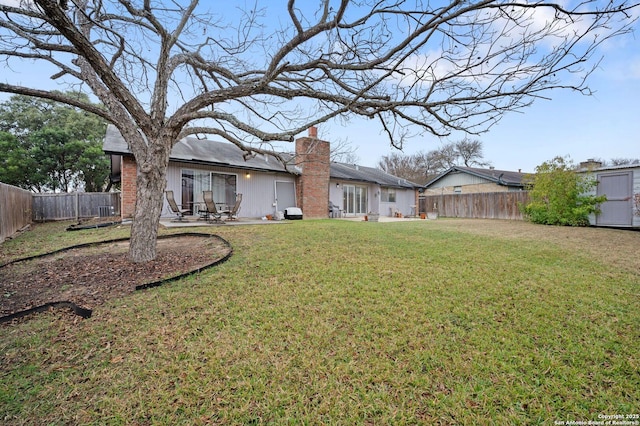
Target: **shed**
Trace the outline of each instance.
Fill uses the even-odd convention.
[[[598,184],[590,194],[607,196],[607,201],[600,205],[600,214],[590,216],[590,223],[595,226],[627,228],[640,228],[640,164],[604,167],[598,167],[597,163],[589,163],[590,167],[582,167],[578,172],[585,175],[594,177]]]

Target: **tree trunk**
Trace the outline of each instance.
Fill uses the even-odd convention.
[[[134,263],[142,263],[154,260],[157,254],[157,240],[159,221],[163,205],[164,191],[166,187],[166,177],[171,143],[163,144],[159,142],[147,146],[147,155],[143,162],[137,159],[136,201],[131,233],[129,256]]]

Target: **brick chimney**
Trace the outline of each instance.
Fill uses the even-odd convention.
[[[591,170],[596,169],[602,167],[602,162],[594,159],[587,159],[587,160],[580,163],[579,165],[579,169],[585,170]]]
[[[308,133],[308,137],[302,137],[296,140],[296,164],[302,171],[302,175],[298,178],[297,193],[298,205],[302,210],[305,218],[328,218],[330,163],[330,143],[317,139],[317,128],[310,127]]]
[[[123,155],[121,158],[121,207],[120,209],[122,218],[130,218],[134,215],[136,199],[137,167],[135,160],[132,156]]]

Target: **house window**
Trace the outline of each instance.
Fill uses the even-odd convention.
[[[237,185],[237,176],[234,174],[229,174],[199,170],[185,170],[182,171],[182,204],[189,207],[195,205],[195,211],[204,203],[202,192],[206,190],[213,190],[213,198],[217,205],[222,208],[233,205],[235,201]]]
[[[383,188],[385,187],[381,188],[381,201],[384,202],[396,202],[396,190],[393,188]]]
[[[454,190],[453,190],[455,194],[459,194],[462,193],[462,187],[460,186],[454,186]]]

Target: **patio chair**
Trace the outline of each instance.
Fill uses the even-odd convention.
[[[205,218],[208,222],[225,223],[221,219],[221,213],[217,209],[216,205],[213,198],[213,191],[203,191],[203,198],[206,210],[204,212]]]
[[[171,211],[177,216],[175,221],[183,221],[185,213],[189,212],[189,209],[184,209],[178,206],[174,198],[174,194],[172,190],[165,191],[167,201],[169,205]]]
[[[238,194],[237,194],[235,203],[232,209],[226,212],[227,218],[230,221],[237,220],[237,215],[239,211],[241,202],[242,202],[242,194],[240,193]]]
[[[329,217],[332,218],[338,218],[342,217],[341,208],[337,205],[333,204],[330,200],[328,209],[329,211]]]

